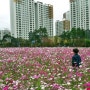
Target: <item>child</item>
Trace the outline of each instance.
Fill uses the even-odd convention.
[[[72,66],[74,67],[78,67],[78,69],[81,63],[81,59],[80,55],[78,55],[79,50],[76,48],[74,49],[73,50],[74,54],[72,58]]]

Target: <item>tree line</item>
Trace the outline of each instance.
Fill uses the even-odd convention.
[[[75,46],[79,47],[89,47],[90,45],[90,30],[86,30],[78,28],[71,28],[73,29],[69,31],[65,31],[61,34],[63,35],[58,36],[62,39],[61,40],[60,44],[63,46],[64,45],[68,46],[72,46],[75,47],[73,46],[77,47]]]
[[[28,35],[29,39],[15,38],[10,35],[6,34],[7,35],[4,35],[2,40],[0,40],[0,46],[3,47],[45,47],[43,46],[47,47],[45,46],[51,46],[49,47],[53,46],[52,41],[48,36],[48,34],[46,28],[44,28],[40,27],[40,28],[33,31],[34,32],[30,31]]]
[[[66,46],[75,47],[89,47],[90,45],[90,30],[86,30],[78,28],[72,28],[72,30],[68,31],[63,31],[63,33],[59,36],[55,36],[50,38],[48,35],[46,28],[41,28],[40,26],[40,28],[35,30],[32,32],[30,31],[28,35],[29,39],[15,38],[10,35],[6,34],[7,35],[4,35],[2,40],[0,40],[0,47],[53,47],[60,46],[64,46],[68,47]]]

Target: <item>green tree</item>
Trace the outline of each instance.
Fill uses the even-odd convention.
[[[66,31],[65,33],[65,30],[62,34],[61,36],[60,34],[61,40],[61,45],[63,42],[63,45],[69,46],[67,45],[72,46],[85,46],[85,36],[86,38],[85,30],[84,29],[76,28],[72,28],[71,31]]]
[[[32,32],[29,32],[29,39],[30,43],[37,46],[42,46],[43,40],[43,38],[47,38],[48,36],[46,28],[41,28],[40,26],[40,28]],[[31,46],[32,46],[33,45],[31,45]]]
[[[6,46],[9,47],[18,47],[18,43],[19,43],[17,38],[15,38],[10,35],[7,34],[3,36],[2,43],[5,48]]]

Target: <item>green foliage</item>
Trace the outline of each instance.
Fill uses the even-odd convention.
[[[35,46],[34,45],[38,46],[42,46],[43,40],[43,38],[48,38],[48,34],[46,28],[42,28],[40,27],[39,29],[32,32],[29,32],[29,40],[31,44],[31,46]]]
[[[89,39],[85,39],[85,45],[86,47],[90,47],[90,40]]]
[[[32,32],[29,32],[29,39],[27,40],[20,38],[15,38],[9,35],[7,35],[3,36],[3,38],[0,42],[0,46],[3,47],[46,47],[50,46],[48,47],[54,46],[54,44],[50,38],[49,40],[48,34],[46,28],[41,28],[40,26],[40,28]]]
[[[71,31],[65,31],[58,37],[59,36],[54,36],[54,39],[53,37],[51,38],[48,37],[48,34],[46,28],[44,28],[40,27],[39,29],[32,31],[34,32],[29,32],[29,39],[27,40],[20,38],[15,38],[7,34],[4,36],[3,37],[2,41],[1,39],[0,42],[0,46],[3,47],[51,47],[60,46],[64,46],[79,47],[90,47],[90,30],[84,30],[79,28],[75,29],[77,28],[72,28]]]
[[[56,81],[59,85],[60,84],[64,83],[64,80],[61,78],[57,78],[59,79],[56,79]]]
[[[67,31],[66,33],[65,31],[61,34],[63,35],[60,35],[61,40],[60,45],[65,46],[71,46],[84,47],[89,47],[90,45],[89,41],[90,43],[89,36],[90,33],[89,30],[86,30],[86,31],[83,29],[78,28],[76,29],[77,28],[72,28],[71,31]],[[89,34],[87,33],[88,31],[89,33]]]

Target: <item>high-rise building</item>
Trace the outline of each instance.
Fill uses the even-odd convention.
[[[68,11],[63,14],[63,19],[70,21],[70,11]]]
[[[40,27],[44,27],[43,20],[44,9],[43,8],[43,3],[41,2],[36,2],[35,5],[35,29],[39,29]]]
[[[49,36],[53,36],[53,6],[48,4],[47,6],[48,8],[48,18],[47,16],[48,25],[49,25],[47,29],[49,30],[47,30],[49,35]]]
[[[46,28],[49,36],[53,36],[53,6],[48,4],[44,4],[41,2],[36,2],[35,5],[35,23],[36,29],[39,29],[41,27]]]
[[[44,23],[44,27],[46,27],[47,31],[49,36],[53,36],[53,6],[48,4],[44,4],[44,16],[43,14],[44,18],[44,21],[43,19]]]
[[[16,38],[21,38],[28,39],[29,35],[28,33],[31,31],[34,31],[35,29],[35,10],[34,1],[32,0],[10,0],[10,10],[11,14],[10,12],[11,16],[11,28],[12,36],[14,36]]]
[[[63,30],[66,31],[70,30],[70,11],[68,11],[64,13],[63,16]]]
[[[57,20],[55,23],[56,36],[60,36],[62,34],[63,30],[63,21],[61,21]]]
[[[86,30],[89,29],[90,31],[90,0],[70,0],[70,11],[71,19],[70,23],[72,24],[70,24],[72,29],[74,27],[77,28],[82,28]]]
[[[47,30],[49,36],[53,36],[53,6],[51,5],[46,4],[46,5],[41,2],[34,2],[34,0],[10,0],[10,6],[11,22],[11,28],[12,36],[14,36],[16,38],[20,38],[20,37],[24,39],[28,39],[29,38],[29,34],[30,30],[32,33],[35,29],[39,29],[41,27],[45,27]]]
[[[63,30],[66,31],[70,30],[70,21],[68,20],[63,20]]]

